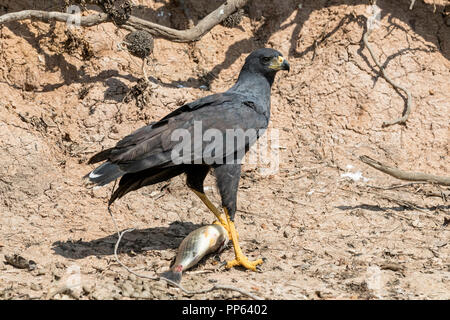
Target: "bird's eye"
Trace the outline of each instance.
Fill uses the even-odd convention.
[[[269,57],[263,57],[262,60],[263,62],[267,63],[273,58]]]

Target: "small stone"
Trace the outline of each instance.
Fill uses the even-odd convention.
[[[135,283],[132,283],[132,287],[137,291],[142,291],[142,285],[137,282],[133,282]]]
[[[101,291],[94,291],[92,294],[92,298],[96,300],[104,300],[106,297],[105,293]]]
[[[174,258],[174,254],[171,252],[167,251],[163,251],[162,253],[161,251],[161,259],[169,261],[173,259]]]
[[[34,275],[37,276],[41,276],[46,274],[46,270],[40,267],[37,267],[34,271]]]
[[[91,293],[93,289],[93,285],[85,284],[83,284],[82,288],[83,292],[87,295]]]
[[[34,283],[33,282],[30,286],[31,289],[35,291],[38,291],[42,289],[42,287],[38,284]]]
[[[144,290],[140,295],[141,298],[146,299],[151,299],[152,297],[152,295],[150,291],[146,290]]]
[[[112,295],[112,299],[117,300],[118,300],[122,299],[122,295],[119,294],[119,293],[115,293]]]
[[[161,292],[153,292],[153,296],[155,300],[159,300],[163,298],[163,294],[162,296]]]
[[[306,263],[300,266],[301,270],[306,270],[310,268],[312,266],[310,264]]]
[[[36,269],[37,265],[36,264],[33,260],[29,260],[25,258],[18,254],[14,254],[12,255],[6,255],[4,256],[5,260],[5,262],[17,268],[22,269],[27,269],[31,271],[35,269]]]
[[[134,291],[133,288],[130,283],[124,283],[122,286],[122,291],[123,295],[127,297],[131,296],[131,295],[133,292]]]
[[[211,296],[213,296],[213,298],[218,299],[224,299],[224,297],[222,293],[215,293]]]

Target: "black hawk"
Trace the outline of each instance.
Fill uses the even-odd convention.
[[[278,70],[289,70],[289,64],[278,51],[266,47],[254,51],[247,57],[239,75],[237,82],[226,92],[207,96],[182,106],[160,120],[139,129],[119,141],[116,146],[99,152],[89,160],[89,164],[106,161],[86,176],[89,180],[97,185],[102,186],[120,178],[119,185],[110,198],[109,205],[129,192],[170,179],[181,174],[186,173],[186,183],[214,214],[218,221],[228,232],[233,244],[236,258],[227,263],[227,268],[239,265],[252,270],[256,270],[256,266],[262,263],[261,259],[249,261],[240,248],[234,222],[238,188],[241,172],[241,160],[252,145],[268,126],[270,115],[270,103],[271,87]],[[225,219],[204,193],[203,183],[210,170],[214,172],[223,207]]]

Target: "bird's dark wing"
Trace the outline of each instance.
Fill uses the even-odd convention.
[[[201,123],[202,133],[211,128],[224,135],[227,129],[240,129],[244,131],[251,129],[259,130],[267,128],[268,120],[264,115],[257,112],[253,101],[249,101],[244,95],[232,93],[225,93],[208,96],[181,107],[157,122],[139,129],[123,139],[113,148],[101,152],[93,157],[89,163],[98,162],[104,160],[117,165],[122,171],[127,173],[140,171],[155,167],[165,167],[179,164],[173,162],[173,156],[172,151],[175,146],[179,145],[180,141],[172,139],[172,135],[176,129],[184,129],[190,136],[190,154],[183,157],[190,158],[197,163],[210,159],[204,159],[203,154],[199,147],[203,149],[211,142],[203,141],[195,143],[195,139],[203,139],[194,134],[195,122]],[[218,158],[229,154],[234,150],[217,149],[213,157]]]
[[[218,93],[220,94],[215,94],[204,97],[182,106],[173,111],[157,122],[150,123],[150,124],[137,130],[131,134],[125,137],[120,141],[119,141],[115,147],[103,150],[92,157],[88,162],[88,164],[92,164],[107,160],[113,160],[109,158],[115,154],[120,154],[126,149],[131,148],[148,139],[153,135],[157,135],[161,130],[154,130],[159,127],[163,127],[168,124],[168,120],[184,113],[188,113],[206,106],[216,106],[226,102],[233,102],[233,95],[226,93]]]

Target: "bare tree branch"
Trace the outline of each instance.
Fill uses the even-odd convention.
[[[121,27],[128,29],[138,29],[145,30],[155,36],[164,38],[176,42],[189,42],[198,40],[215,26],[221,22],[238,9],[244,6],[250,0],[228,0],[215,10],[202,19],[197,25],[189,29],[183,30],[178,30],[167,27],[132,16]],[[60,12],[51,12],[35,10],[26,10],[24,11],[10,13],[0,16],[0,25],[8,22],[29,19],[36,19],[45,22],[54,21],[67,22],[73,19],[74,15]],[[80,26],[92,26],[112,21],[107,13],[98,13],[80,17]]]
[[[450,186],[450,177],[445,177],[439,176],[418,172],[411,172],[403,171],[393,167],[388,166],[384,164],[365,155],[359,157],[359,159],[363,162],[376,169],[382,172],[401,180],[412,181],[420,181],[433,183],[446,186]]]

